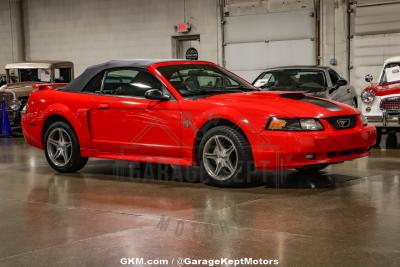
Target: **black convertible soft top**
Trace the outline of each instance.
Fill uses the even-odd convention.
[[[182,61],[186,60],[172,59],[162,59],[158,60],[154,59],[136,59],[134,60],[112,60],[101,64],[95,65],[89,67],[80,75],[75,79],[65,86],[59,89],[67,91],[75,91],[77,92],[82,91],[89,81],[95,76],[106,69],[130,67],[134,68],[145,69],[151,65],[157,63],[165,62]]]

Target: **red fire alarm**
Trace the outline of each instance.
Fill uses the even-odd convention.
[[[188,23],[184,22],[185,23],[180,23],[177,25],[177,29],[178,33],[186,33],[190,31],[191,27],[192,26]]]

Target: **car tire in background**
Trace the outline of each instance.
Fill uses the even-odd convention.
[[[44,140],[44,150],[46,158],[50,166],[55,170],[59,172],[66,173],[70,173],[75,172],[81,169],[87,164],[88,158],[80,156],[80,148],[78,140],[74,131],[70,125],[63,121],[59,121],[50,125],[47,129],[45,133]]]
[[[226,126],[218,126],[206,132],[201,141],[198,152],[198,156],[201,172],[201,176],[203,181],[211,185],[229,187],[243,185],[251,181],[251,172],[253,169],[253,160],[250,146],[247,140],[243,134],[232,127]]]

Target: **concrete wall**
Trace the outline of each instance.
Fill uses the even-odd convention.
[[[347,40],[348,32],[347,27],[348,23],[347,18],[347,14],[346,1],[342,0],[321,0],[320,5],[321,16],[320,29],[320,33],[321,65],[329,66],[333,68],[345,78],[348,79],[348,53]],[[331,62],[332,59],[336,60],[337,65],[332,65]]]
[[[111,59],[126,58],[172,58],[172,36],[177,35],[175,25],[186,20],[193,25],[191,34],[201,34],[200,51],[200,58],[222,63],[222,56],[221,29],[219,23],[218,0],[84,0],[0,0],[0,73],[6,63],[24,60],[51,59],[72,60],[76,65],[76,74],[80,73],[86,66]],[[321,25],[320,56],[321,64],[334,67],[337,71],[347,78],[348,69],[347,62],[347,31],[346,0],[321,0]],[[22,20],[19,5],[23,1],[24,16]],[[336,59],[338,65],[332,66],[330,62],[332,58]],[[278,5],[279,1],[274,0],[273,4]],[[21,35],[23,27],[25,39]]]
[[[23,54],[22,25],[20,4],[20,0],[0,0],[0,74],[4,72],[4,65],[8,63],[19,61],[23,60]]]
[[[76,74],[80,73],[86,66],[112,59],[129,58],[172,58],[172,36],[177,34],[174,26],[186,20],[192,24],[191,34],[200,34],[200,59],[218,61],[220,51],[217,15],[217,0],[84,0],[25,0],[24,6],[26,47],[26,56],[27,60],[46,59],[57,59],[74,61]]]

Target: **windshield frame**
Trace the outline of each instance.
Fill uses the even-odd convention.
[[[240,93],[250,91],[260,91],[260,89],[255,87],[250,83],[239,76],[235,74],[216,64],[209,62],[202,61],[196,62],[181,62],[170,64],[158,64],[155,67],[157,71],[174,90],[184,99],[194,99],[202,97],[207,97],[220,94],[229,93]],[[205,90],[199,90],[197,94],[186,94],[182,92],[182,89],[177,88],[171,81],[172,75],[179,71],[183,71],[188,69],[198,69],[199,71],[204,70],[211,70],[224,77],[226,77],[238,84],[237,86],[227,87],[229,86],[224,86],[218,89],[211,87],[209,91]],[[165,72],[169,69],[168,73]]]
[[[386,64],[385,64],[382,70],[379,80],[379,84],[383,84],[381,85],[387,84],[400,83],[400,80],[394,81],[389,81],[391,82],[385,81],[383,81],[384,77],[386,80],[386,71],[385,71],[388,67],[389,65],[393,65],[395,64],[399,66],[400,68],[400,62],[390,62]]]

